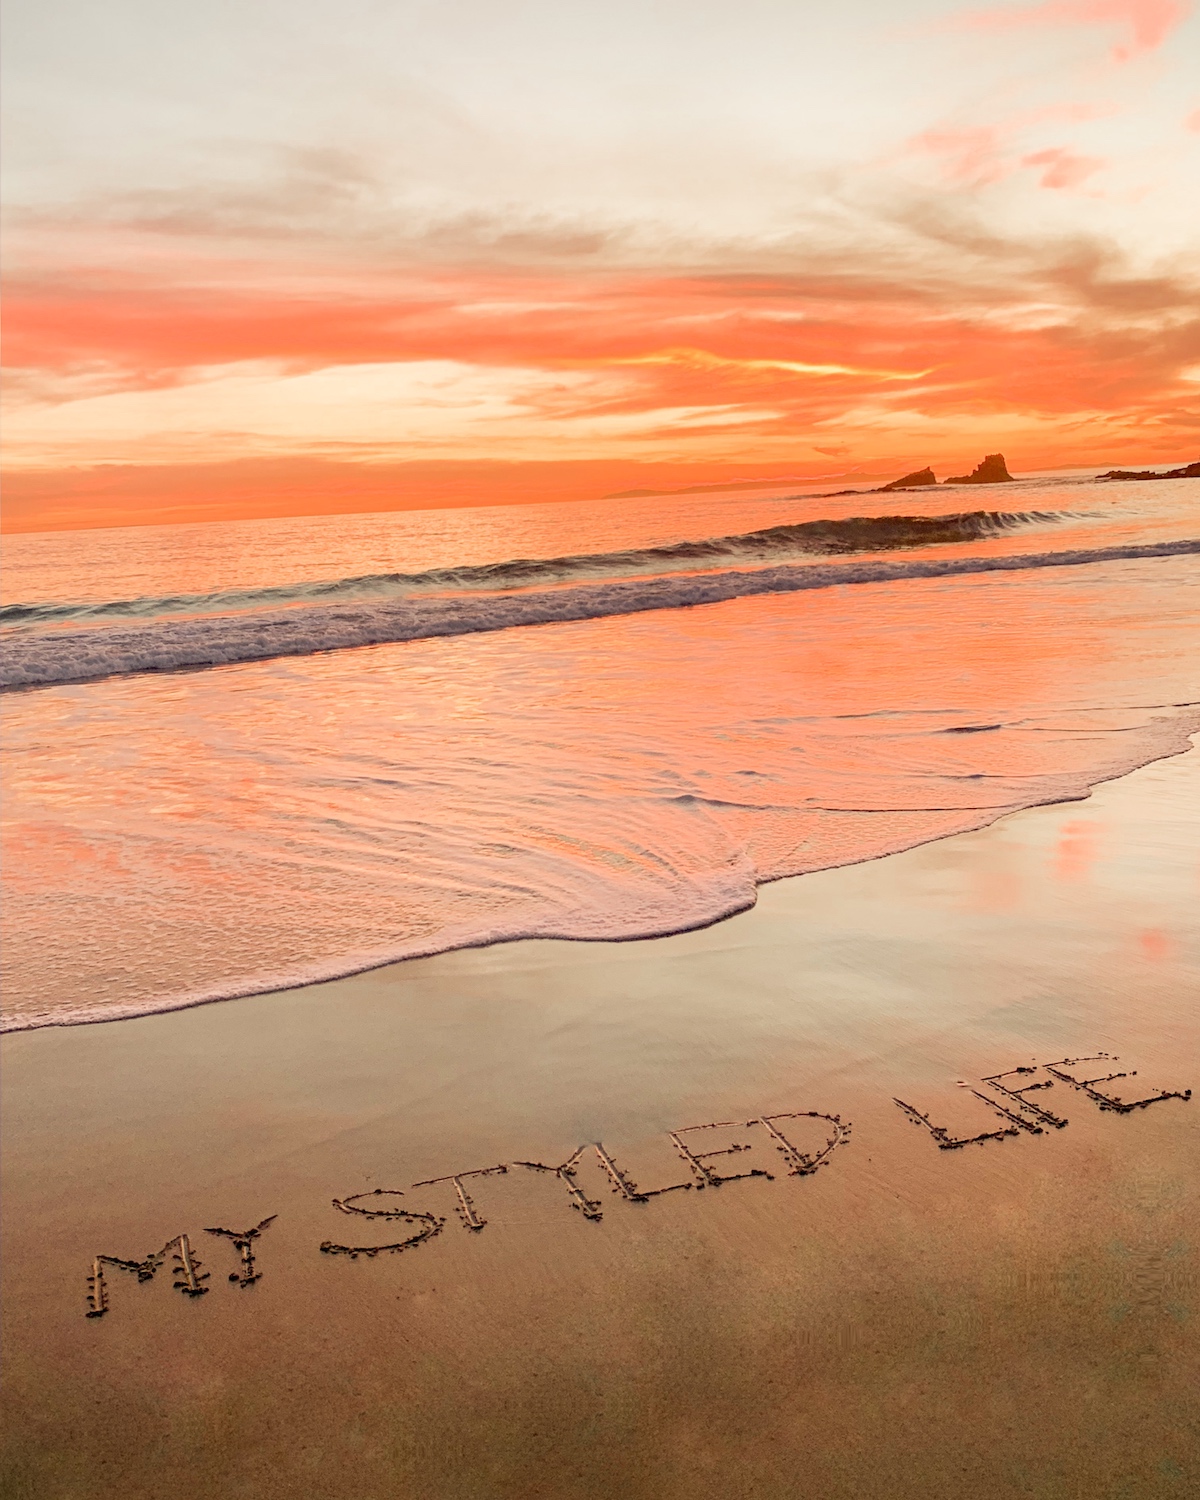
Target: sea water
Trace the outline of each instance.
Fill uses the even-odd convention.
[[[5,752],[4,1028],[100,1021],[330,978],[404,957],[525,936],[634,939],[709,923],[750,905],[761,882],[878,856],[989,822],[1019,807],[1083,797],[1095,783],[1186,748],[1200,724],[1200,483],[1113,483],[1079,474],[905,493],[732,493],[29,535],[8,540],[1,617]]]

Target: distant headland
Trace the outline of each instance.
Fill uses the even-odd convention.
[[[1141,481],[1186,478],[1200,478],[1200,460],[1166,472],[1113,470],[1098,476],[1099,481]]]

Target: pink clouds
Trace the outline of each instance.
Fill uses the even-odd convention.
[[[1107,164],[1103,158],[1076,155],[1063,148],[1052,148],[1033,153],[1022,158],[1021,165],[1032,168],[1044,168],[1039,180],[1041,187],[1060,190],[1076,187]]]
[[[961,128],[942,127],[928,130],[915,137],[910,144],[911,149],[941,158],[945,176],[952,181],[984,185],[1007,175],[1001,161],[1002,133],[995,125]]]
[[[1043,148],[1013,160],[1006,156],[1005,131],[993,125],[959,129],[943,128],[926,131],[912,141],[909,148],[940,158],[944,176],[951,182],[983,187],[1001,180],[1020,167],[1042,169],[1038,180],[1041,187],[1061,191],[1075,188],[1109,164],[1105,158],[1075,153],[1062,146]]]
[[[966,14],[956,23],[969,29],[998,32],[1027,27],[1057,27],[1077,25],[1119,27],[1126,38],[1113,49],[1113,60],[1124,62],[1141,53],[1156,50],[1186,17],[1191,7],[1182,0],[1045,0],[1039,4],[1001,7]]]

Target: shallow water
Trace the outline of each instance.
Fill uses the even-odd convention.
[[[877,856],[988,821],[1015,807],[1082,796],[1093,783],[1182,748],[1196,720],[1200,569],[1186,556],[951,578],[910,579],[561,624],[42,689],[7,697],[5,1026],[25,1027],[135,1014],[338,975],[404,956],[528,935],[627,939],[696,926],[747,906],[761,881]]]

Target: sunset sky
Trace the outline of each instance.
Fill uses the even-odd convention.
[[[932,463],[941,476],[1003,449],[1013,471],[1072,464],[1194,460],[1200,448],[1200,16],[1187,0],[1051,0],[970,8],[933,0],[504,0],[266,0],[186,6],[154,0],[11,0],[6,27],[6,523],[12,530],[561,498],[748,478],[885,475]]]

